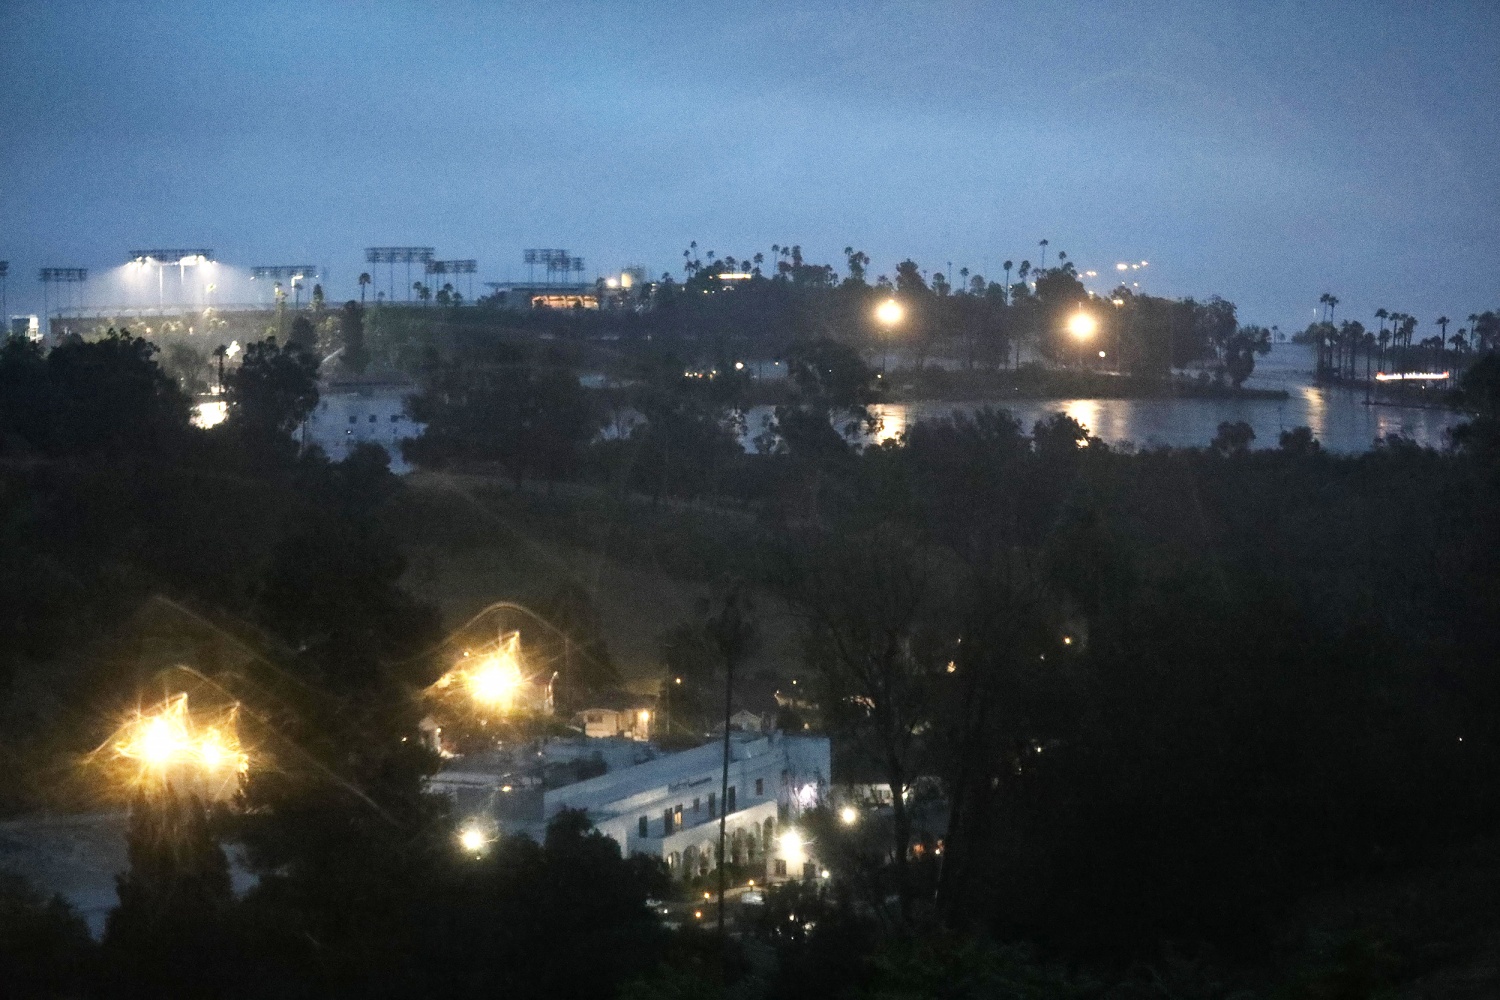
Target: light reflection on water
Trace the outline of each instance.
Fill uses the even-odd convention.
[[[1203,447],[1213,439],[1221,422],[1246,421],[1255,430],[1255,447],[1276,447],[1281,431],[1307,425],[1326,449],[1349,454],[1370,449],[1376,439],[1399,434],[1427,447],[1443,448],[1447,431],[1462,418],[1447,410],[1365,403],[1364,390],[1312,385],[1313,356],[1309,346],[1277,343],[1267,356],[1260,357],[1248,387],[1286,390],[1286,400],[1220,399],[1090,399],[1019,400],[1006,405],[1028,431],[1034,422],[1059,412],[1069,415],[1111,445],[1131,442],[1138,447]],[[905,428],[921,420],[1000,403],[956,403],[919,401],[874,407],[888,427]]]
[[[1055,413],[1066,413],[1109,444],[1132,443],[1139,448],[1205,446],[1213,439],[1221,422],[1245,421],[1254,429],[1256,447],[1276,447],[1281,431],[1307,425],[1326,449],[1347,453],[1368,450],[1377,438],[1400,434],[1422,445],[1441,449],[1446,443],[1445,433],[1460,417],[1446,410],[1363,404],[1363,393],[1337,389],[1294,393],[1286,400],[1166,399],[1126,400],[1122,399],[1022,400],[1005,407],[1027,428]],[[872,408],[886,428],[906,428],[919,421],[947,416],[955,411],[970,412],[993,403],[915,402],[878,405]],[[892,435],[882,430],[881,441]]]
[[[1311,385],[1311,351],[1299,345],[1277,344],[1269,357],[1260,360],[1249,386],[1285,389],[1287,399],[1072,399],[971,402],[916,401],[872,406],[879,423],[875,433],[861,438],[866,444],[892,440],[920,421],[947,416],[956,411],[970,412],[985,406],[1008,409],[1029,432],[1034,423],[1058,412],[1069,415],[1112,446],[1130,442],[1139,448],[1207,446],[1221,422],[1245,421],[1255,430],[1255,448],[1277,447],[1280,432],[1307,425],[1326,449],[1347,454],[1371,449],[1376,439],[1399,434],[1421,445],[1440,449],[1446,445],[1446,431],[1462,418],[1448,410],[1365,403],[1363,390]],[[773,408],[759,405],[747,412],[745,446],[755,451],[754,437],[762,432]]]

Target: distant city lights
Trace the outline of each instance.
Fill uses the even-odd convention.
[[[1374,379],[1379,382],[1402,381],[1440,381],[1449,379],[1452,374],[1448,371],[1435,372],[1375,373]]]

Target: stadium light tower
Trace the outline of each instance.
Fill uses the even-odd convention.
[[[44,291],[44,329],[50,332],[50,287],[54,284],[63,284],[70,287],[81,286],[87,279],[87,269],[67,267],[44,267],[39,270],[38,275]],[[75,295],[74,298],[81,301],[81,295]]]
[[[211,248],[171,248],[139,249],[130,251],[130,262],[142,268],[155,266],[158,276],[159,298],[159,308],[164,308],[164,267],[174,265],[179,268],[180,292],[185,286],[185,271],[187,267],[210,267],[215,263],[214,252]]]
[[[404,263],[406,267],[406,280],[407,298],[410,302],[412,289],[411,274],[411,264],[418,263],[425,265],[433,261],[435,253],[434,247],[406,246],[408,247],[374,247],[366,248],[365,255],[366,262],[374,264],[385,263],[389,265],[388,301],[393,300],[394,270],[394,263]]]
[[[447,275],[466,274],[470,276],[468,280],[469,300],[473,299],[473,280],[472,276],[477,270],[477,261],[473,259],[462,259],[458,260],[434,260],[426,263],[426,274],[431,275]]]
[[[323,279],[323,272],[319,265],[299,264],[295,265],[266,265],[256,266],[251,269],[251,280],[287,281],[294,290],[294,308],[300,308],[300,292],[303,282],[309,279],[316,281]]]

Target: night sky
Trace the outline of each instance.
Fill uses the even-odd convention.
[[[39,266],[115,267],[134,246],[207,246],[232,265],[320,262],[331,270],[330,298],[354,297],[365,245],[432,244],[441,257],[478,257],[482,281],[524,277],[523,247],[565,247],[588,259],[589,276],[637,263],[678,272],[687,241],[737,257],[797,242],[811,259],[839,264],[846,243],[868,251],[879,275],[910,255],[930,270],[964,267],[998,278],[1002,259],[1040,261],[1039,238],[1101,276],[1089,285],[1107,291],[1116,261],[1149,259],[1142,289],[1167,295],[1222,295],[1238,303],[1242,321],[1301,328],[1326,290],[1341,297],[1340,314],[1370,322],[1381,305],[1431,322],[1500,305],[1500,4],[1294,3],[1092,5],[982,2],[693,4],[229,3],[106,4],[0,0],[0,259],[11,260],[10,310],[40,306]]]

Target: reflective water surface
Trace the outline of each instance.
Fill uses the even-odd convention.
[[[1086,399],[1018,400],[1013,403],[916,401],[874,406],[882,427],[870,440],[888,440],[921,420],[986,406],[1003,406],[1020,419],[1025,427],[1056,412],[1067,413],[1109,444],[1133,443],[1137,447],[1200,447],[1209,444],[1221,422],[1245,421],[1255,430],[1255,447],[1276,447],[1280,431],[1307,425],[1326,449],[1348,453],[1370,449],[1377,438],[1399,434],[1427,447],[1442,448],[1446,443],[1446,431],[1462,418],[1446,409],[1391,405],[1366,405],[1363,390],[1313,386],[1311,349],[1296,344],[1277,344],[1267,357],[1257,358],[1257,370],[1246,386],[1288,391],[1286,400],[1188,399]],[[755,407],[749,415],[752,434],[758,429],[769,408]]]

